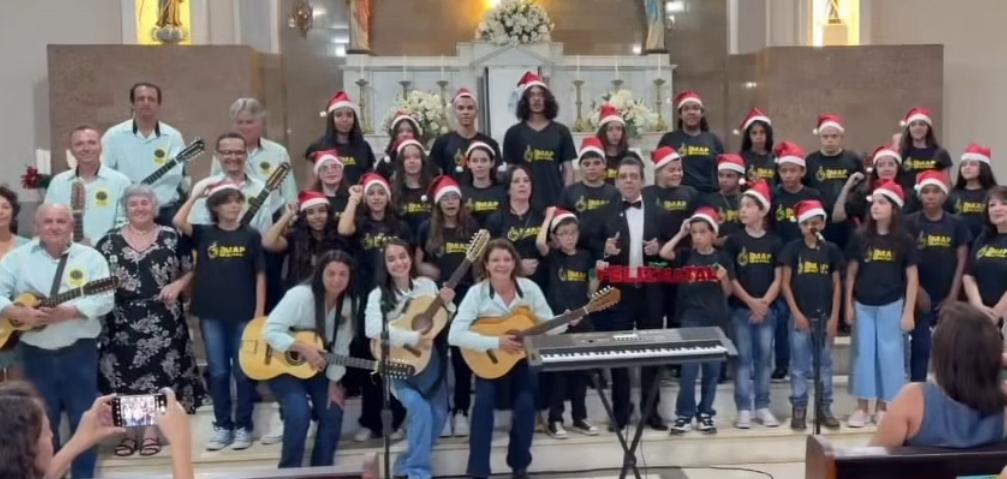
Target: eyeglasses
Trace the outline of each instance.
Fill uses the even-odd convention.
[[[218,154],[221,156],[245,156],[247,152],[244,150],[218,150]]]

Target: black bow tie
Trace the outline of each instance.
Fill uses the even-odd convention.
[[[624,209],[631,208],[635,208],[639,209],[642,208],[642,200],[639,200],[632,202],[624,200],[622,202],[622,208]]]

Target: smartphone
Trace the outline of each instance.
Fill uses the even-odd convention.
[[[112,400],[112,412],[114,425],[118,427],[147,427],[155,424],[157,416],[165,413],[167,402],[165,394],[159,394],[115,396]]]

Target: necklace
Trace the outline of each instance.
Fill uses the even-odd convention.
[[[127,225],[127,229],[130,233],[140,237],[144,237],[149,236],[157,231],[159,229],[155,226],[146,231],[140,230],[131,225]]]

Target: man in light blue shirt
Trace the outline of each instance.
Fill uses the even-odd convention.
[[[211,185],[227,180],[237,185],[246,198],[246,212],[250,205],[250,201],[265,190],[265,184],[247,174],[245,166],[247,155],[243,137],[236,133],[226,133],[218,139],[216,149],[216,156],[221,159],[222,172],[200,180],[199,184],[207,183]],[[275,209],[273,198],[270,194],[258,210],[249,225],[264,235],[272,225],[272,213]],[[206,206],[206,198],[199,198],[194,204],[188,219],[190,224],[212,224],[211,217]]]
[[[108,278],[110,274],[106,259],[93,248],[72,242],[73,219],[69,207],[59,204],[43,204],[36,212],[35,225],[39,237],[15,249],[0,261],[0,315],[33,328],[21,336],[25,375],[42,396],[55,442],[58,447],[61,415],[66,411],[73,433],[82,416],[91,406],[97,395],[98,355],[96,338],[101,330],[100,318],[111,311],[114,301],[110,293],[80,297],[59,305],[34,309],[14,304],[12,300],[22,293],[49,295],[55,282],[57,293],[81,287],[92,281]],[[71,469],[72,477],[95,477],[96,451],[93,449],[78,456]],[[54,281],[61,260],[65,255],[66,261],[58,282]]]
[[[93,126],[77,126],[70,134],[70,149],[77,162],[76,169],[63,171],[53,177],[47,189],[45,202],[62,204],[72,206],[72,191],[74,182],[82,182],[85,193],[82,218],[84,238],[74,238],[75,241],[93,245],[110,230],[125,221],[121,200],[126,189],[132,182],[124,175],[108,167],[103,167],[100,160],[102,149],[99,132]]]
[[[182,135],[174,128],[159,120],[160,106],[163,98],[159,86],[146,82],[136,84],[129,90],[133,113],[132,118],[109,128],[102,138],[105,165],[124,174],[134,183],[141,182],[177,155],[185,146]],[[158,223],[169,226],[189,185],[187,170],[183,165],[177,165],[151,185],[162,208],[158,216]]]

